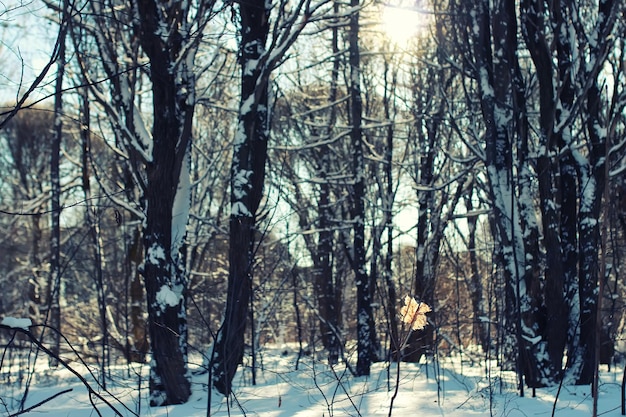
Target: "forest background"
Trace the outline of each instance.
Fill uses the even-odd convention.
[[[190,398],[189,352],[202,354],[215,389],[229,395],[235,373],[244,355],[254,359],[263,344],[295,342],[301,355],[323,352],[329,363],[346,362],[355,375],[369,375],[371,363],[383,360],[419,361],[425,356],[468,350],[495,359],[519,375],[519,388],[597,382],[597,366],[619,357],[624,323],[623,242],[625,227],[625,23],[623,1],[424,1],[410,4],[327,0],[224,2],[68,1],[3,4],[0,16],[3,62],[2,89],[6,98],[0,117],[0,220],[2,224],[0,316],[30,318],[28,334],[47,347],[51,366],[57,366],[70,347],[103,368],[120,361],[149,361],[152,405],[180,404]],[[410,332],[397,314],[406,294],[432,307],[427,328]],[[15,338],[10,319],[2,324],[5,351],[28,343]],[[381,17],[392,10],[409,17],[385,25]],[[396,39],[394,25],[410,36]]]

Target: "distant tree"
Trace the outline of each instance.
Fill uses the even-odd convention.
[[[328,354],[329,363],[336,365],[343,351],[342,301],[345,280],[338,267],[344,257],[337,238],[339,207],[336,187],[332,183],[332,177],[338,173],[338,163],[342,158],[334,153],[340,150],[325,140],[332,136],[337,119],[338,108],[334,104],[337,99],[338,89],[332,82],[330,92],[307,86],[297,86],[295,91],[284,92],[284,96],[278,99],[275,106],[274,135],[277,144],[272,151],[273,169],[272,175],[273,185],[279,192],[282,200],[288,203],[298,222],[297,234],[301,236],[312,263],[313,285],[321,341]]]
[[[53,111],[48,108],[32,108],[20,110],[0,131],[1,143],[4,150],[1,164],[2,168],[3,207],[15,212],[17,208],[26,213],[42,213],[47,211],[49,202],[49,188],[50,146],[42,146],[42,138],[50,138],[50,128],[53,124]],[[47,309],[47,268],[45,260],[48,255],[47,234],[48,228],[42,222],[44,214],[35,214],[27,216],[14,216],[2,215],[7,235],[3,240],[3,252],[8,254],[17,251],[15,256],[7,257],[3,275],[5,279],[10,280],[26,277],[24,285],[27,300],[23,300],[28,309],[21,314],[26,314],[35,322],[40,322]],[[10,311],[8,302],[20,302],[16,294],[7,294],[9,299],[4,299],[6,311]],[[23,252],[14,248],[21,243],[26,246],[25,257],[16,254]]]
[[[321,81],[312,85],[283,85],[282,96],[278,97],[275,104],[274,135],[277,144],[272,151],[271,158],[279,162],[272,165],[273,186],[290,206],[298,220],[298,230],[313,265],[313,283],[321,341],[328,354],[328,362],[336,365],[343,352],[343,295],[345,278],[338,267],[345,257],[340,248],[338,235],[341,202],[336,178],[342,177],[345,166],[345,147],[341,138],[346,135],[345,129],[337,126],[346,123],[342,103],[345,99],[345,89],[339,86],[342,67],[341,24],[332,24],[329,31],[301,37],[298,47],[306,48],[311,36],[330,42],[329,59],[314,57],[310,66],[307,62],[298,63],[303,74],[308,73],[307,68]],[[339,16],[339,2],[333,2],[333,14]],[[296,80],[303,82],[308,76],[304,75]],[[325,48],[319,47],[320,53],[327,53]],[[344,19],[336,18],[339,23]]]
[[[209,77],[198,77],[198,104],[196,108],[194,141],[192,155],[192,177],[191,214],[188,229],[186,262],[189,275],[188,295],[191,301],[189,311],[190,326],[196,330],[190,333],[190,343],[199,346],[211,343],[221,323],[225,301],[228,255],[227,251],[229,194],[229,168],[231,163],[233,139],[237,124],[237,102],[236,51],[224,49],[219,53],[214,55],[209,63],[197,63],[201,66],[207,65],[211,72]],[[230,19],[224,15],[222,19]]]
[[[409,160],[411,164],[411,175],[417,190],[416,242],[414,280],[411,290],[419,299],[432,306],[437,306],[435,295],[437,271],[446,230],[452,219],[462,197],[467,191],[467,183],[471,176],[470,171],[477,161],[475,157],[468,155],[453,127],[454,122],[448,122],[448,101],[459,94],[459,81],[454,71],[448,71],[443,64],[444,59],[432,44],[425,54],[426,59],[435,64],[422,68],[414,67],[410,71],[412,114],[414,122],[410,143],[411,149]],[[433,352],[434,327],[428,325],[425,329],[411,333],[402,356],[404,360],[418,362],[423,355]],[[436,322],[436,312],[429,316]]]

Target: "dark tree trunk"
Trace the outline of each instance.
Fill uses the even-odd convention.
[[[61,209],[60,198],[61,194],[60,177],[60,163],[61,145],[63,133],[63,85],[66,62],[66,51],[65,26],[63,25],[61,30],[59,47],[58,66],[55,84],[54,107],[54,127],[51,139],[50,176],[51,192],[51,208],[50,263],[49,280],[47,288],[47,295],[48,311],[46,315],[46,322],[53,330],[51,334],[51,354],[49,361],[51,366],[57,366],[60,349],[61,319],[60,303],[61,281],[61,238],[60,221]],[[65,0],[63,7],[64,17],[67,16],[68,4]]]
[[[374,332],[374,325],[371,301],[370,280],[366,270],[365,237],[365,172],[362,139],[362,117],[363,107],[361,94],[360,77],[359,14],[360,0],[351,0],[350,5],[353,9],[350,18],[349,30],[350,98],[351,132],[351,148],[353,152],[353,172],[354,184],[352,190],[352,196],[351,219],[353,223],[353,246],[352,267],[355,274],[357,305],[357,359],[356,374],[360,376],[369,375],[372,361],[375,353],[372,341],[372,332]]]
[[[29,316],[33,323],[40,322],[42,310],[42,302],[45,296],[43,293],[45,286],[45,282],[42,282],[42,275],[40,247],[42,236],[41,223],[41,215],[32,216],[31,231],[31,254],[30,258],[33,274],[28,284],[29,304]]]
[[[584,27],[576,27],[577,36],[561,36],[571,29],[571,22],[580,16],[570,2],[545,3],[527,0],[521,3],[523,33],[537,73],[539,83],[540,147],[544,152],[538,159],[538,175],[547,263],[545,274],[545,297],[546,325],[544,336],[548,344],[548,353],[554,376],[561,376],[561,363],[566,346],[568,354],[568,377],[574,377],[579,384],[589,384],[593,377],[596,328],[598,273],[600,203],[604,182],[605,129],[600,121],[597,104],[600,96],[596,77],[610,41],[609,32],[616,16],[613,1],[599,2],[597,27],[590,27],[600,41],[590,44],[584,58],[578,54],[585,49],[579,44],[589,35],[579,31]],[[572,128],[583,107],[585,101],[587,105],[585,119],[589,139],[587,152],[579,152]],[[575,61],[576,57],[586,64],[580,65]],[[585,82],[589,86],[582,86],[578,77]],[[558,382],[554,378],[547,383]]]
[[[383,208],[384,212],[384,227],[387,235],[386,249],[384,257],[383,274],[387,293],[386,308],[386,313],[388,321],[388,328],[390,340],[390,359],[395,361],[399,360],[401,341],[399,340],[398,325],[398,317],[396,311],[396,305],[398,301],[397,293],[393,275],[394,236],[393,209],[395,190],[393,174],[393,169],[394,133],[393,124],[390,123],[386,130],[385,169],[385,184],[383,200],[384,204]],[[385,82],[385,97],[384,101],[385,117],[386,120],[391,120],[391,105],[387,87],[389,83]],[[387,61],[385,61],[385,81],[387,80],[389,70]],[[393,78],[393,88],[395,88],[396,80],[395,75]]]
[[[320,184],[319,211],[320,218],[319,225],[320,230],[315,265],[315,282],[320,319],[320,328],[322,343],[327,351],[329,364],[333,365],[337,363],[341,353],[342,345],[340,335],[340,320],[341,300],[337,298],[337,284],[333,278],[332,261],[333,233],[331,224],[330,195],[330,185],[325,182]]]
[[[191,393],[187,369],[187,329],[185,296],[186,278],[182,253],[186,222],[188,217],[189,193],[188,182],[195,83],[192,68],[187,67],[188,57],[181,54],[193,54],[194,50],[182,51],[183,41],[191,42],[182,31],[186,30],[187,10],[182,9],[183,3],[172,3],[164,9],[151,0],[139,0],[137,4],[140,20],[139,35],[143,49],[150,59],[150,76],[152,83],[153,124],[152,133],[152,158],[146,165],[147,182],[145,191],[146,217],[144,236],[145,259],[143,272],[145,283],[148,313],[148,327],[152,352],[150,379],[150,401],[152,405],[180,404],[187,401]],[[170,33],[164,36],[162,25],[169,28]]]
[[[486,301],[483,286],[482,277],[479,268],[476,240],[476,236],[478,216],[472,215],[467,218],[468,228],[468,243],[467,247],[468,251],[470,266],[470,274],[468,283],[468,287],[473,314],[473,334],[477,341],[483,349],[484,353],[491,349],[489,332],[490,328],[489,320],[486,320],[488,312],[485,306]],[[465,205],[468,213],[473,212],[472,193],[471,191],[465,200]]]
[[[606,276],[600,276],[605,269],[599,265],[599,249],[602,243],[600,228],[602,197],[607,186],[607,159],[609,155],[608,148],[610,144],[606,119],[603,114],[602,103],[602,89],[604,85],[599,74],[608,53],[613,47],[616,38],[610,35],[616,22],[620,22],[620,1],[606,0],[598,2],[598,19],[594,30],[601,41],[590,46],[589,62],[593,63],[583,76],[585,80],[589,79],[594,80],[587,92],[586,111],[586,122],[589,139],[588,149],[589,153],[588,165],[583,167],[579,184],[580,206],[578,221],[579,245],[579,275],[581,346],[583,367],[577,383],[586,384],[592,381],[596,372],[600,352],[613,352],[612,342],[605,337],[606,329],[596,327],[602,325],[599,308],[603,294],[599,291],[604,286],[599,284],[599,280],[605,280]],[[607,345],[597,346],[603,339],[607,339]],[[589,186],[594,187],[593,192],[589,192]],[[595,381],[596,396],[598,381]]]
[[[320,320],[320,331],[323,344],[328,353],[328,362],[336,365],[343,349],[343,342],[341,336],[341,329],[342,287],[340,283],[339,274],[333,275],[333,253],[334,234],[332,220],[331,196],[332,192],[328,178],[328,172],[331,168],[330,155],[331,150],[329,146],[322,146],[320,150],[320,165],[317,170],[322,181],[320,185],[318,205],[319,209],[319,235],[315,254],[316,282]],[[328,123],[326,130],[328,135],[332,135],[332,130],[336,122],[336,108],[333,104],[337,101],[339,72],[341,61],[339,50],[339,28],[335,26],[332,28],[331,47],[334,58],[331,76],[331,81],[328,102],[331,106]],[[334,13],[339,14],[339,4],[336,0],[333,4]]]
[[[613,342],[606,335],[606,328],[597,329],[597,324],[602,324],[602,320],[595,322],[598,311],[599,298],[604,296],[598,292],[599,280],[607,279],[599,273],[604,269],[600,267],[599,248],[601,244],[600,222],[602,207],[602,197],[607,180],[606,175],[607,141],[606,130],[601,113],[601,92],[599,86],[600,80],[596,79],[588,94],[587,105],[587,130],[590,136],[590,170],[581,182],[578,192],[582,200],[578,220],[579,249],[580,253],[578,286],[579,285],[581,311],[580,324],[580,346],[583,366],[577,384],[587,384],[593,381],[596,361],[603,363],[608,362],[606,357],[595,357],[596,349],[596,344],[601,343],[600,352],[613,352]],[[595,186],[595,193],[589,193],[588,186]],[[598,341],[597,335],[601,336]]]
[[[415,271],[413,289],[414,293],[418,300],[426,303],[430,306],[434,306],[435,274],[435,260],[429,256],[433,251],[433,247],[428,245],[437,245],[439,239],[435,238],[432,243],[430,232],[433,228],[431,214],[436,213],[435,204],[435,193],[431,190],[418,192],[418,217],[416,227]],[[420,186],[429,187],[433,185],[434,179],[435,138],[441,114],[433,115],[428,122],[422,117],[426,110],[420,103],[415,115],[418,121],[417,132],[417,142],[420,158],[415,167],[415,175]],[[410,362],[419,362],[422,356],[431,352],[434,339],[433,327],[428,325],[425,329],[411,332],[402,355],[403,360]],[[419,99],[415,93],[416,101]]]
[[[211,365],[213,386],[220,392],[228,396],[232,391],[232,381],[244,352],[244,336],[249,309],[251,282],[251,269],[253,261],[256,214],[261,200],[265,174],[270,113],[268,108],[269,76],[261,60],[265,52],[265,46],[269,31],[269,17],[270,11],[263,0],[257,0],[239,4],[241,44],[239,48],[241,69],[241,97],[238,128],[236,133],[231,172],[231,200],[229,262],[229,273],[225,317],[215,342]]]

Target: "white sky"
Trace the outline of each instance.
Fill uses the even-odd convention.
[[[18,91],[25,91],[31,84],[48,61],[51,55],[58,29],[56,25],[44,17],[51,14],[38,0],[30,2],[18,1],[0,2],[0,60],[2,64],[0,71],[0,104],[15,102]],[[55,73],[51,71],[52,76],[42,83],[40,88],[35,91],[30,101],[39,99],[52,91],[51,81]]]

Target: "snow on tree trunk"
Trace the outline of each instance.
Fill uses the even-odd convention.
[[[602,82],[597,79],[589,91],[587,101],[587,130],[590,136],[590,152],[587,158],[583,158],[580,154],[574,153],[575,159],[579,162],[578,166],[582,175],[578,191],[580,198],[578,218],[579,252],[580,252],[578,281],[580,298],[580,362],[582,366],[577,382],[579,384],[587,384],[592,382],[594,375],[594,365],[597,366],[597,361],[610,363],[610,358],[595,358],[596,343],[602,343],[603,337],[598,341],[596,335],[606,333],[606,329],[596,329],[596,316],[598,312],[598,298],[603,296],[598,291],[598,280],[606,278],[600,275],[600,259],[599,249],[601,245],[600,225],[602,196],[606,182],[605,173],[607,132],[600,109],[601,93],[598,85]],[[612,350],[611,346],[601,346],[601,351]],[[613,343],[609,341],[604,343]]]
[[[269,97],[268,76],[261,60],[265,52],[265,46],[269,31],[270,4],[259,0],[252,2],[239,4],[239,11],[241,22],[240,34],[241,92],[238,127],[235,139],[231,172],[231,201],[229,255],[229,274],[225,316],[214,345],[211,365],[213,386],[220,392],[226,395],[231,393],[233,379],[244,352],[244,337],[249,309],[251,285],[251,270],[255,237],[256,213],[261,200],[265,174],[270,112],[268,106]]]

